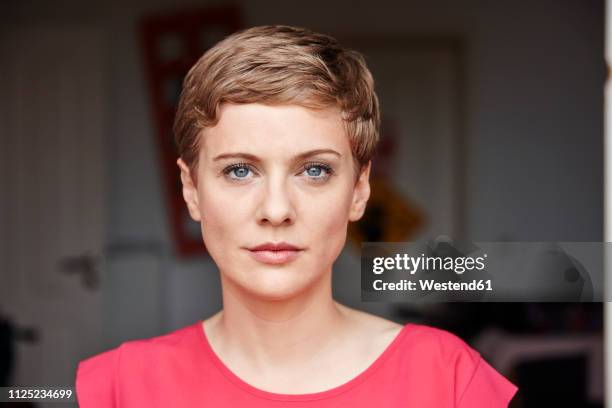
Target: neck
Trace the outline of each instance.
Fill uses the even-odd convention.
[[[207,335],[217,346],[219,353],[228,356],[235,356],[236,360],[246,362],[253,367],[289,367],[300,364],[328,348],[338,340],[338,333],[347,319],[342,310],[342,306],[337,304],[331,296],[331,270],[322,281],[316,282],[304,292],[286,299],[276,300],[265,299],[246,292],[232,283],[222,279],[223,297],[223,310],[213,317],[206,326]]]

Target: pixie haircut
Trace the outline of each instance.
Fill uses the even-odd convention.
[[[378,99],[375,93],[373,78],[361,54],[341,46],[334,38],[302,28],[275,25],[255,27],[232,34],[208,50],[189,71],[184,80],[173,128],[179,154],[190,170],[191,175],[195,180],[202,131],[218,123],[220,106],[225,103],[241,104],[258,103],[270,105],[293,104],[313,109],[339,108],[352,150],[354,165],[358,174],[371,158],[379,138],[380,116]]]

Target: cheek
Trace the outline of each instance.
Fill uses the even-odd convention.
[[[246,207],[248,200],[244,200],[244,197],[218,185],[214,180],[206,181],[204,188],[200,187],[198,195],[199,207],[203,226],[210,230],[217,232],[222,231],[224,235],[231,235],[234,231],[234,225],[240,225],[242,219],[248,210]],[[220,234],[219,238],[224,238]]]
[[[212,258],[219,264],[223,264],[227,261],[221,258],[231,253],[228,249],[239,244],[238,239],[242,229],[245,208],[234,200],[229,200],[226,194],[208,190],[199,196],[199,205],[201,216],[201,226],[204,243]]]
[[[345,189],[324,202],[312,207],[305,223],[310,230],[310,235],[320,249],[320,255],[326,258],[335,259],[344,246],[346,238],[348,219],[352,195],[347,189]]]

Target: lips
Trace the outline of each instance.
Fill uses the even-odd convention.
[[[279,243],[265,243],[254,247],[248,248],[249,252],[254,259],[260,262],[268,264],[276,264],[274,265],[288,263],[296,259],[301,253],[303,249],[293,245],[283,242]]]
[[[268,242],[254,247],[249,248],[249,250],[254,251],[272,251],[293,250],[300,250],[300,248],[290,244],[284,242],[276,243],[272,243]]]

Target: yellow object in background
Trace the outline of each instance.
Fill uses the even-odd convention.
[[[362,219],[357,222],[349,224],[348,237],[353,243],[360,247],[362,242],[395,242],[408,241],[414,238],[423,228],[427,223],[427,216],[425,212],[383,178],[375,178],[370,180],[371,192],[366,211]]]

